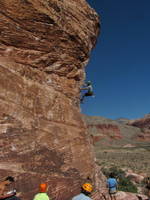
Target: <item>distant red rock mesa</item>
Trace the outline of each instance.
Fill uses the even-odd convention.
[[[146,115],[145,117],[137,120],[135,120],[129,124],[136,127],[137,127],[141,129],[141,133],[139,135],[138,133],[137,139],[141,140],[150,141],[150,115]]]

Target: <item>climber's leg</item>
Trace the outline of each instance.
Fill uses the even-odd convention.
[[[82,104],[85,97],[85,94],[83,94],[80,100],[80,101]]]

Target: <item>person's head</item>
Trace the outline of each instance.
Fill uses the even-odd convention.
[[[84,183],[81,188],[81,192],[88,196],[89,195],[90,195],[93,189],[93,186],[89,183]]]
[[[115,178],[114,172],[113,174],[112,171],[109,175],[110,178]]]
[[[47,184],[45,183],[41,183],[39,186],[39,188],[40,192],[41,192],[45,193],[47,190]]]
[[[7,182],[7,184],[10,184],[14,182],[14,178],[12,176],[8,176],[7,178],[6,176],[5,182]]]
[[[86,83],[88,86],[91,85],[91,81],[87,81]]]

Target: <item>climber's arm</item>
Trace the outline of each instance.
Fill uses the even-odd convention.
[[[86,88],[80,88],[80,90],[88,90],[87,86]]]

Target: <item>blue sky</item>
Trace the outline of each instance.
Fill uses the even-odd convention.
[[[92,52],[90,61],[86,69],[87,75],[87,80],[91,80],[93,83],[95,98],[91,97],[86,98],[84,104],[81,105],[82,113],[94,116],[101,116],[113,119],[122,117],[132,119],[140,118],[150,112],[150,1],[148,0],[88,0],[89,4],[98,12],[101,17],[101,32],[96,47]]]

